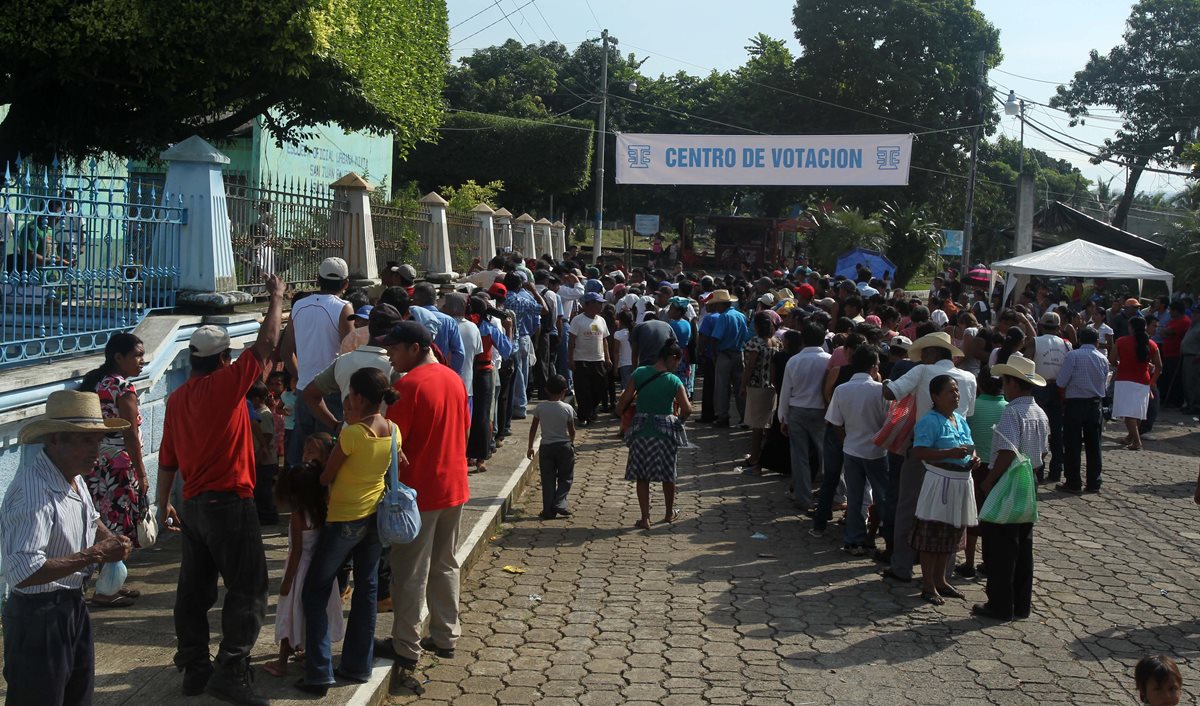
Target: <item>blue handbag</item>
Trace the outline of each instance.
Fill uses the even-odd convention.
[[[397,431],[393,428],[392,436],[391,459],[387,477],[385,490],[377,509],[378,532],[382,545],[386,547],[396,544],[406,544],[412,542],[420,532],[421,526],[420,513],[417,506],[417,492],[398,480],[398,453],[396,437]]]

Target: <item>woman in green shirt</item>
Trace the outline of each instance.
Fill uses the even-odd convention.
[[[990,459],[993,431],[1008,403],[1003,396],[1001,378],[991,376],[989,367],[983,366],[978,377],[978,391],[973,414],[967,421],[976,445],[976,453],[980,459]],[[976,549],[980,535],[979,525],[967,528],[967,538],[964,563],[955,568],[955,574],[965,578],[975,578],[977,568],[975,562]],[[977,510],[981,508],[987,494],[981,490],[980,485],[991,470],[986,463],[980,463],[972,472],[972,478],[975,486]],[[982,557],[981,567],[986,567],[986,557]]]
[[[684,384],[672,371],[677,370],[682,354],[679,344],[671,340],[662,349],[654,366],[641,366],[635,370],[617,405],[618,416],[636,400],[636,411],[626,436],[626,443],[629,448],[625,479],[635,482],[641,517],[635,526],[641,529],[650,529],[649,486],[651,482],[662,482],[666,509],[665,522],[672,522],[679,514],[673,507],[677,475],[676,460],[678,447],[687,444],[682,425],[692,410]]]

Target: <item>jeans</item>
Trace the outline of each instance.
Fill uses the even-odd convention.
[[[597,407],[603,402],[606,394],[607,377],[605,365],[602,361],[598,362],[583,361],[575,360],[575,388],[578,417],[581,422],[591,422],[595,420]]]
[[[730,408],[730,399],[732,394],[740,421],[744,416],[745,399],[739,393],[743,372],[744,360],[742,350],[727,350],[718,352],[714,364],[714,402],[715,406],[714,421],[720,423],[729,421],[731,413]]]
[[[295,420],[294,429],[288,441],[285,458],[287,467],[300,466],[303,460],[303,452],[305,441],[309,435],[319,432],[326,432],[336,436],[336,429],[324,425],[318,422],[302,396],[298,396],[294,408],[294,416]],[[342,397],[337,393],[325,396],[324,400],[326,405],[335,418],[341,418],[343,413],[342,406]]]
[[[1101,435],[1103,423],[1101,415],[1101,402],[1099,398],[1093,399],[1066,399],[1064,420],[1065,484],[1072,489],[1082,488],[1081,467],[1081,454],[1086,452],[1087,476],[1087,488],[1098,489],[1101,484],[1102,463],[1101,448]]]
[[[623,390],[629,386],[632,373],[635,367],[631,365],[622,365],[618,370],[620,378],[620,383]]]
[[[4,675],[7,688],[5,706],[59,706],[64,705],[91,706],[94,692],[94,654],[93,633],[88,610],[80,589],[61,589],[50,593],[30,594],[12,593],[3,607]]]
[[[1051,381],[1044,387],[1034,387],[1034,394],[1035,401],[1047,415],[1049,422],[1049,441],[1050,457],[1047,470],[1047,480],[1056,481],[1062,478],[1064,466],[1064,457],[1063,436],[1064,424],[1062,400],[1060,396],[1060,389]]]
[[[791,462],[793,501],[796,506],[805,509],[812,504],[812,470],[810,460],[810,448],[819,449],[822,442],[825,424],[824,410],[815,408],[805,408],[789,406],[787,416],[787,422]]]
[[[842,483],[843,464],[845,457],[841,440],[832,426],[826,423],[823,434],[823,444],[822,455],[823,475],[817,508],[814,518],[814,529],[819,531],[823,530],[832,518],[832,506],[839,487]]]
[[[901,472],[905,457],[901,455],[888,452],[887,457],[887,467],[886,490],[881,504],[877,497],[875,503],[882,508],[881,517],[881,531],[888,549],[893,546],[893,536],[900,484]]]
[[[322,528],[313,552],[313,557],[302,590],[301,597],[305,622],[305,682],[312,685],[333,684],[334,679],[328,621],[326,609],[338,569],[348,557],[353,561],[355,586],[344,638],[340,671],[347,676],[366,680],[371,674],[377,603],[377,572],[382,549],[379,537],[376,514],[372,513],[367,518],[343,522],[329,521]]]
[[[392,594],[394,615],[392,637],[394,650],[401,658],[416,661],[423,651],[419,645],[422,603],[428,605],[429,633],[436,647],[452,650],[461,632],[458,618],[460,581],[460,568],[456,555],[459,526],[463,505],[443,509],[421,512],[421,530],[412,543],[391,546],[389,558],[392,569]]]
[[[869,484],[877,504],[886,494],[888,463],[887,458],[865,459],[848,454],[844,454],[843,473],[845,480],[848,506],[844,538],[844,542],[849,545],[863,545],[866,541],[866,518],[863,512],[864,487]]]
[[[222,638],[216,659],[219,665],[229,667],[248,660],[265,618],[268,582],[266,562],[257,512],[253,499],[239,497],[233,492],[206,492],[184,501],[181,510],[182,555],[174,607],[174,619],[178,645],[174,663],[181,670],[190,667],[206,667],[209,662],[209,626],[207,612],[216,603],[218,576],[223,580],[226,592],[221,614]]]
[[[558,338],[558,349],[555,361],[555,367],[557,374],[561,375],[567,380],[568,386],[571,390],[573,375],[567,363],[568,357],[569,333],[566,326],[564,325]]]
[[[986,562],[987,572],[986,594],[988,599],[986,605],[990,612],[1003,619],[1028,617],[1031,611],[1034,562],[1033,558],[1032,523],[1006,525],[981,523],[982,538],[988,553]]]
[[[526,418],[528,400],[527,389],[529,382],[529,355],[533,345],[531,337],[527,335],[519,337],[514,355],[515,359],[515,372],[512,385],[511,401],[512,419],[522,419]]]
[[[567,509],[566,499],[573,483],[575,456],[574,446],[568,441],[541,445],[539,451],[539,466],[542,490],[542,513],[548,516],[555,511]]]
[[[495,437],[502,438],[508,436],[511,432],[512,406],[512,396],[515,380],[516,365],[514,360],[511,358],[503,362],[500,372],[500,382],[497,400],[497,416],[495,424]]]

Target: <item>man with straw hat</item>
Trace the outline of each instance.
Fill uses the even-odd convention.
[[[94,648],[89,614],[82,595],[83,584],[100,563],[125,560],[132,546],[130,539],[113,535],[102,522],[82,476],[91,471],[106,434],[129,427],[125,419],[104,419],[96,394],[62,390],[48,396],[45,414],[22,428],[18,438],[20,444],[43,444],[41,449],[19,467],[0,509],[0,549],[3,553],[3,574],[12,592],[3,609],[4,641],[4,676],[7,683],[7,704],[91,704],[94,686]]]
[[[269,702],[255,692],[249,658],[265,617],[267,598],[267,566],[254,498],[255,460],[250,422],[245,397],[251,386],[261,379],[264,364],[270,360],[280,337],[282,298],[287,285],[272,274],[265,279],[270,303],[254,344],[233,361],[229,333],[219,326],[201,325],[189,338],[191,376],[168,399],[159,454],[158,503],[160,518],[166,529],[182,533],[182,554],[174,610],[177,650],[173,662],[184,674],[182,687],[185,697],[205,693],[229,702],[251,706],[265,706]],[[210,660],[208,611],[216,601],[218,576],[227,588],[221,613],[222,638],[214,665]],[[183,503],[177,515],[169,496],[177,471],[182,477]]]
[[[714,314],[706,318],[700,332],[702,346],[706,338],[711,340],[715,353],[713,367],[714,402],[715,408],[713,423],[719,427],[730,427],[730,402],[732,396],[740,421],[744,416],[745,398],[739,393],[744,364],[743,349],[751,337],[746,316],[732,306],[739,300],[724,289],[717,289],[707,301],[707,305]]]
[[[1041,474],[1045,457],[1049,452],[1050,420],[1033,398],[1034,390],[1047,386],[1047,381],[1037,373],[1035,361],[1013,355],[1007,363],[991,367],[991,374],[1002,378],[1004,394],[1008,404],[994,430],[989,474],[980,487],[983,492],[988,492],[1016,460],[1018,453],[1029,458],[1036,474]],[[987,603],[974,605],[972,613],[980,616],[1005,621],[1030,616],[1033,582],[1033,562],[1032,523],[998,524],[983,522],[980,528],[987,551]]]
[[[957,382],[960,396],[957,411],[964,417],[970,417],[973,413],[977,387],[974,375],[955,367],[954,358],[963,356],[963,352],[953,345],[949,333],[935,332],[921,337],[909,346],[909,359],[919,364],[896,380],[885,380],[883,390],[885,400],[901,400],[914,395],[914,419],[919,420],[932,409],[933,405],[929,390],[929,381],[940,375],[950,375]],[[906,582],[912,580],[912,567],[916,554],[909,541],[926,469],[924,463],[908,456],[902,465],[894,519],[890,568],[884,572],[884,577]]]

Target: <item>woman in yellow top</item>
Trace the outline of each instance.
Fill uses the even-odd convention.
[[[395,448],[399,455],[399,430],[380,413],[381,403],[392,404],[397,397],[385,375],[376,368],[363,368],[352,375],[344,405],[346,424],[320,478],[322,483],[330,486],[328,515],[314,549],[312,562],[302,589],[302,602],[305,618],[306,674],[296,685],[301,691],[322,695],[335,683],[335,675],[345,681],[365,683],[371,675],[376,617],[377,569],[383,549],[377,531],[376,509],[385,489],[385,481]],[[343,644],[341,665],[334,671],[325,604],[339,568],[348,558],[353,560],[355,588]]]

